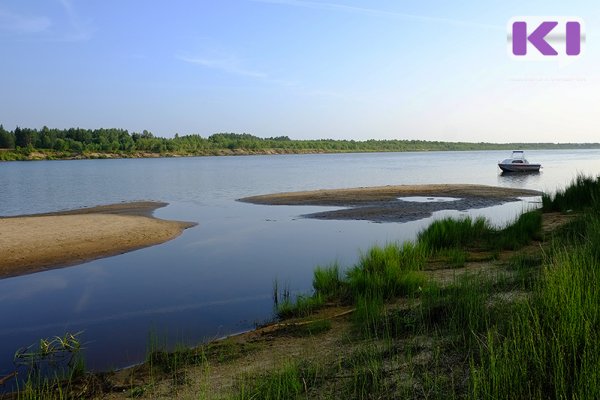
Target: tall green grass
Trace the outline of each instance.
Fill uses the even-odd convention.
[[[423,324],[434,330],[438,329],[447,330],[453,333],[463,334],[468,340],[474,333],[483,332],[492,325],[495,305],[490,302],[490,298],[493,291],[493,282],[487,278],[483,278],[479,275],[463,275],[455,280],[453,284],[444,287],[431,283],[421,296],[421,306],[419,310]]]
[[[536,210],[521,214],[514,222],[501,229],[497,229],[491,232],[489,236],[489,247],[497,249],[516,250],[528,244],[533,240],[541,240],[542,213]]]
[[[357,264],[342,274],[337,263],[324,267],[317,267],[313,274],[313,295],[298,295],[293,301],[289,296],[285,297],[275,305],[277,314],[280,318],[286,318],[298,316],[303,317],[310,315],[327,301],[336,301],[343,304],[357,305],[359,299],[373,299],[377,298],[388,299],[399,296],[413,295],[425,282],[425,276],[419,271],[427,260],[427,253],[423,247],[408,242],[401,245],[396,243],[388,244],[382,247],[375,246],[361,256]]]
[[[356,300],[362,296],[381,297],[385,299],[413,294],[425,281],[424,276],[419,272],[428,257],[423,247],[407,242],[402,245],[394,244],[389,244],[383,247],[375,246],[361,256],[358,264],[347,272],[347,279],[351,298]]]
[[[317,267],[314,272],[312,295],[299,295],[293,301],[289,295],[276,302],[277,315],[281,318],[309,315],[326,302],[335,301],[341,303],[358,305],[358,300],[381,298],[385,301],[396,297],[414,295],[425,283],[424,275],[420,271],[432,254],[446,254],[454,267],[463,266],[467,259],[465,249],[477,247],[496,250],[501,249],[517,249],[540,237],[541,225],[541,214],[538,210],[521,214],[513,223],[503,228],[495,228],[483,217],[472,219],[468,217],[460,219],[447,218],[433,222],[430,226],[418,234],[417,242],[391,243],[384,246],[374,246],[360,256],[359,262],[343,274],[337,262],[325,267]],[[274,298],[279,298],[275,293]]]
[[[487,237],[493,229],[487,220],[483,217],[479,217],[474,220],[469,217],[458,219],[449,217],[432,222],[428,227],[419,233],[417,241],[433,251],[437,251],[450,248],[462,248],[468,245],[472,245],[483,237]]]
[[[600,176],[593,178],[579,173],[576,178],[564,189],[556,191],[554,195],[545,194],[542,196],[543,212],[549,212],[556,211],[565,212],[570,210],[575,211],[580,211],[597,203],[600,199]]]
[[[326,267],[318,267],[314,270],[313,283],[313,287],[316,295],[323,297],[326,301],[335,300],[333,299],[343,300],[345,297],[347,289],[347,282],[344,281],[338,263],[336,262]]]
[[[347,398],[358,399],[362,399],[385,398],[384,394],[387,390],[386,378],[387,374],[384,367],[384,363],[386,354],[374,344],[369,343],[354,351],[354,353],[344,361],[343,366],[350,372],[345,387],[342,391]]]
[[[450,218],[435,221],[425,229],[418,234],[418,244],[434,252],[438,252],[468,248],[499,249],[506,249],[513,250],[525,246],[532,240],[540,238],[542,216],[539,211],[531,211],[522,214],[512,223],[503,228],[494,228],[484,217],[479,217],[474,220],[469,217],[460,219]]]
[[[294,300],[290,298],[285,299],[276,306],[276,313],[278,317],[283,319],[295,317],[306,317],[314,313],[314,311],[323,306],[325,302],[322,296],[318,294],[308,295],[301,294],[296,296]]]
[[[600,398],[600,293],[598,283],[600,279],[600,217],[589,212],[585,232],[581,232],[585,239],[570,244],[562,242],[547,257],[539,280],[535,283],[531,300],[520,306],[515,306],[505,329],[489,330],[481,347],[481,358],[472,364],[472,398],[523,399],[585,399]]]

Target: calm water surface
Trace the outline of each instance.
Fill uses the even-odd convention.
[[[252,195],[284,191],[383,185],[439,183],[474,183],[552,191],[567,184],[577,173],[600,174],[600,150],[580,150],[576,151],[529,151],[528,158],[543,165],[542,173],[535,175],[501,176],[495,162],[508,156],[506,152],[452,152],[216,157],[171,159],[99,160],[0,163],[0,215],[15,215],[67,209],[134,200],[156,200],[169,202],[170,206],[156,211],[157,217],[199,222],[197,226],[168,243],[71,267],[24,276],[0,280],[0,376],[12,370],[12,358],[16,349],[46,337],[83,330],[88,366],[97,370],[131,365],[143,359],[148,336],[152,332],[169,344],[180,343],[192,344],[252,328],[257,323],[272,318],[271,286],[275,279],[296,291],[309,291],[314,267],[336,261],[348,266],[357,259],[360,251],[375,243],[412,239],[431,219],[411,222],[378,224],[362,221],[324,221],[299,218],[303,214],[325,210],[321,207],[263,206],[240,203],[234,199]],[[525,207],[524,203],[514,203],[470,212],[474,215],[485,215],[498,224],[504,223]],[[458,213],[441,211],[432,218]]]

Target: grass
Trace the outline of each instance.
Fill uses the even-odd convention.
[[[424,284],[426,278],[419,272],[426,260],[426,254],[422,247],[407,242],[401,246],[397,244],[389,244],[383,247],[375,246],[361,256],[357,265],[349,270],[346,275],[351,298],[356,302],[360,297],[381,297],[387,300],[399,296],[411,295],[417,291],[420,286]]]
[[[502,276],[463,274],[450,284],[440,285],[425,279],[421,269],[431,255],[446,259],[451,267],[459,268],[467,262],[469,249],[485,249],[499,254],[500,250],[517,250],[534,240],[541,240],[541,212],[526,212],[506,227],[496,228],[483,219],[440,220],[421,232],[415,244],[376,246],[362,255],[358,263],[341,274],[338,264],[316,270],[313,282],[314,294],[330,301],[338,301],[355,306],[353,340],[365,344],[340,362],[337,373],[326,372],[330,381],[345,380],[330,397],[322,381],[314,380],[312,388],[319,395],[309,396],[310,390],[294,392],[296,397],[338,398],[380,398],[567,399],[600,398],[600,291],[596,290],[600,277],[600,209],[594,199],[600,182],[578,177],[575,190],[568,188],[553,199],[556,203],[550,207],[546,196],[545,211],[583,209],[585,214],[562,228],[551,237],[552,243],[544,252],[516,252],[506,263],[506,274]],[[398,344],[415,337],[432,338],[438,345],[432,349],[431,361],[424,363],[412,357],[410,347]],[[396,297],[412,299],[414,305],[407,308],[389,308]],[[529,295],[515,298],[497,296],[507,290],[530,291]],[[404,387],[397,379],[398,370],[403,371]],[[399,364],[399,357],[405,357],[407,361]]]
[[[464,267],[469,257],[469,253],[463,249],[457,248],[452,248],[440,251],[438,255],[446,259],[450,267],[455,268],[460,268]]]
[[[515,275],[513,280],[515,289],[525,290],[529,291],[533,289],[533,285],[538,279],[543,261],[541,254],[530,254],[518,253],[509,258],[507,267],[509,271],[513,271]]]
[[[498,250],[502,249],[515,250],[529,244],[532,240],[540,239],[541,223],[542,217],[540,211],[531,211],[522,214],[512,223],[503,228],[495,228],[485,219],[481,217],[474,219],[467,217],[461,219],[447,218],[434,222],[418,234],[418,243],[434,252],[455,252],[467,248],[480,248],[488,250]]]
[[[542,195],[542,208],[544,212],[549,212],[558,211],[562,212],[573,211],[581,211],[600,201],[600,176],[593,178],[579,173],[574,180],[564,189],[556,191],[555,195],[547,194]]]
[[[232,398],[236,400],[263,400],[286,399],[295,399],[300,395],[307,392],[309,388],[316,384],[319,379],[319,369],[309,363],[288,362],[281,367],[275,370],[259,375],[244,376],[238,385],[237,392]]]
[[[521,214],[514,222],[499,230],[492,231],[490,239],[490,248],[516,250],[528,244],[533,240],[541,240],[542,213],[536,210]]]
[[[384,368],[384,363],[386,358],[386,354],[374,344],[370,343],[357,349],[345,362],[345,367],[349,372],[345,388],[345,395],[354,399],[368,399],[381,397],[387,390],[387,374]]]
[[[417,241],[433,251],[438,251],[453,248],[463,248],[467,246],[472,246],[482,238],[487,236],[494,230],[484,217],[479,217],[474,220],[469,217],[458,219],[449,217],[432,222],[428,227],[419,233]]]
[[[293,301],[288,294],[276,303],[276,313],[280,318],[303,317],[309,316],[316,310],[324,305],[326,301],[336,301],[342,304],[357,304],[360,298],[370,298],[383,296],[387,299],[397,296],[413,295],[425,282],[424,275],[419,271],[427,260],[427,254],[423,247],[408,243],[400,244],[392,243],[382,247],[374,246],[367,252],[361,255],[359,262],[342,276],[339,266],[335,263],[327,267],[319,267],[314,270],[313,295],[298,295]],[[275,294],[275,298],[280,297]]]
[[[520,399],[530,398],[583,399],[600,398],[600,307],[600,293],[596,287],[600,279],[599,263],[600,233],[600,219],[597,212],[598,203],[592,203],[585,215],[585,223],[578,221],[564,231],[572,233],[573,227],[584,229],[577,235],[568,235],[559,241],[546,256],[539,278],[535,280],[531,300],[512,310],[511,316],[504,330],[489,330],[481,346],[481,358],[472,364],[472,379],[471,397],[477,398]],[[564,205],[570,208],[570,203],[579,201],[576,196],[565,196]]]
[[[416,243],[406,242],[402,244],[390,243],[383,246],[374,246],[361,255],[357,263],[342,275],[339,264],[335,263],[325,267],[317,267],[313,273],[313,295],[299,295],[292,301],[289,294],[276,303],[277,314],[280,318],[301,317],[309,316],[326,303],[334,301],[343,304],[353,305],[356,309],[353,319],[358,330],[364,335],[380,335],[381,327],[388,324],[383,304],[397,297],[419,297],[428,283],[421,270],[431,255],[437,254],[446,257],[453,268],[463,267],[469,257],[466,249],[474,246],[496,250],[505,248],[517,249],[540,237],[541,223],[541,212],[533,211],[522,214],[512,223],[503,228],[494,228],[483,218],[444,219],[434,222],[427,228],[419,233]],[[463,286],[460,292],[464,292],[466,297],[476,295]],[[431,287],[427,293],[433,293],[436,289]],[[448,301],[444,296],[440,301]]]
[[[424,324],[435,330],[442,328],[456,332],[468,328],[467,334],[463,334],[464,341],[471,343],[475,332],[481,332],[490,326],[491,311],[487,304],[494,287],[488,280],[471,277],[466,277],[443,289],[429,282],[421,270],[431,255],[437,254],[446,257],[453,268],[463,267],[468,257],[467,248],[474,246],[489,248],[519,248],[540,236],[541,224],[541,213],[535,211],[523,214],[512,223],[503,228],[493,228],[484,218],[444,219],[433,223],[419,234],[416,243],[406,242],[402,244],[390,243],[383,246],[374,246],[361,255],[357,263],[342,275],[339,264],[335,263],[325,267],[317,267],[313,274],[313,295],[298,295],[293,302],[288,294],[276,306],[277,314],[280,318],[305,317],[310,315],[327,302],[335,302],[355,306],[355,311],[352,318],[357,333],[363,338],[381,338],[398,335],[407,330],[406,322]],[[421,298],[422,305],[418,316],[390,316],[386,310],[385,303],[399,297]],[[523,286],[531,283],[524,268],[519,279]]]
[[[600,395],[600,339],[597,328],[600,323],[598,307],[600,300],[596,285],[600,277],[597,268],[597,262],[590,257],[587,249],[557,252],[547,266],[540,281],[534,290],[534,298],[522,307],[514,309],[508,328],[501,332],[490,331],[483,345],[480,366],[473,368],[473,397],[478,398],[596,398]]]
[[[516,252],[506,263],[507,276],[463,275],[450,284],[442,286],[423,279],[421,269],[428,257],[435,254],[448,260],[450,266],[460,268],[468,259],[467,249],[517,250],[534,240],[540,240],[542,214],[538,211],[525,213],[504,228],[494,228],[483,219],[441,220],[420,233],[416,244],[376,246],[362,255],[358,263],[342,275],[338,265],[316,270],[313,284],[316,293],[328,299],[341,299],[354,306],[355,339],[368,343],[341,364],[348,380],[340,393],[349,398],[394,398],[399,396],[412,398],[577,399],[600,398],[600,292],[596,289],[600,278],[600,208],[595,200],[600,181],[578,177],[575,186],[557,194],[550,204],[545,196],[544,210],[583,210],[584,214],[557,231],[551,238],[552,244],[543,252]],[[432,362],[423,366],[411,359],[406,363],[412,387],[400,387],[393,384],[393,356],[384,354],[374,343],[394,343],[421,335],[451,344],[436,353]],[[416,306],[406,309],[389,309],[389,302],[398,297],[414,298]],[[505,290],[530,291],[529,295],[512,299],[497,296]],[[459,368],[449,368],[455,358]]]
[[[312,314],[316,310],[323,306],[325,302],[322,296],[318,294],[311,295],[313,296],[305,295],[300,295],[296,296],[295,300],[285,299],[276,306],[276,313],[279,318],[284,319],[295,317],[306,317]]]
[[[318,267],[314,270],[313,285],[314,291],[316,295],[320,296],[327,301],[330,301],[336,299],[344,299],[347,289],[347,283],[343,281],[343,278],[338,264],[337,262],[325,267]]]
[[[330,330],[332,326],[331,321],[323,319],[320,320],[310,321],[308,323],[300,324],[294,324],[285,326],[277,330],[276,334],[284,336],[301,337],[308,337],[315,336]]]
[[[494,288],[494,280],[480,275],[467,275],[459,276],[452,284],[444,287],[431,283],[426,289],[421,297],[421,305],[417,310],[421,324],[425,326],[428,332],[435,331],[450,334],[458,334],[462,342],[469,345],[473,342],[475,335],[484,331],[497,322],[496,316],[500,314],[501,303],[494,303],[490,301]]]
[[[256,350],[256,346],[251,343],[238,343],[230,339],[224,339],[195,347],[191,347],[180,344],[176,345],[174,350],[168,351],[165,346],[153,346],[148,352],[146,358],[146,363],[150,366],[164,373],[173,373],[190,366],[203,366],[210,360],[222,363],[233,361]],[[319,328],[315,325],[314,329],[315,333]]]
[[[352,318],[355,330],[362,338],[380,338],[385,335],[387,327],[387,314],[385,310],[383,297],[372,294],[359,296],[356,301],[356,308]]]

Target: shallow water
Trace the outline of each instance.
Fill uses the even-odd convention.
[[[255,323],[272,318],[272,286],[275,279],[295,292],[310,290],[313,268],[336,260],[347,266],[356,260],[360,252],[375,243],[412,239],[431,219],[401,223],[380,223],[305,219],[298,216],[327,209],[323,207],[266,206],[235,202],[238,198],[272,192],[384,185],[439,183],[475,183],[551,191],[566,184],[578,173],[600,174],[600,150],[575,151],[530,151],[527,158],[544,166],[542,172],[534,175],[500,175],[496,161],[506,157],[506,152],[446,152],[220,157],[161,159],[56,161],[0,163],[0,215],[18,215],[135,200],[157,200],[169,202],[170,206],[156,211],[157,217],[198,222],[198,226],[187,230],[179,238],[164,244],[71,267],[0,280],[0,303],[3,311],[0,326],[0,376],[10,371],[15,350],[45,337],[83,330],[88,367],[99,369],[121,367],[138,362],[144,358],[147,338],[151,332],[163,342],[192,344],[252,328]],[[487,216],[496,224],[507,223],[528,205],[526,201],[462,213]],[[434,214],[433,218],[460,213],[443,211]]]
[[[409,202],[425,203],[434,202],[453,202],[461,200],[461,198],[447,197],[440,197],[420,196],[410,196],[406,197],[399,197],[398,200]]]

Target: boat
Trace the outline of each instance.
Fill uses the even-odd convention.
[[[512,151],[512,156],[498,163],[499,168],[504,172],[539,172],[542,164],[534,164],[530,163],[524,156],[524,152],[520,150]]]

